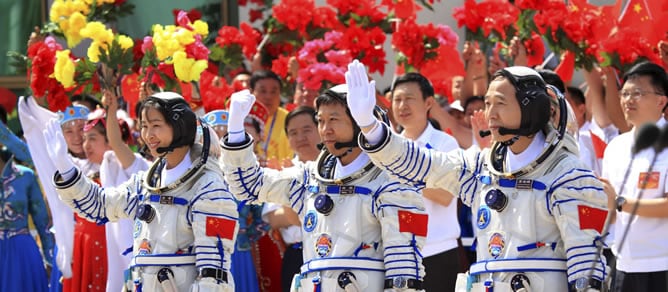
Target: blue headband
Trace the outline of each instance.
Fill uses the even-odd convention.
[[[204,120],[210,125],[213,126],[226,126],[228,125],[228,121],[229,115],[228,111],[222,110],[215,110],[208,113],[204,116]]]
[[[74,120],[87,120],[90,112],[88,108],[84,106],[78,105],[68,106],[63,112],[58,112],[59,117],[61,125]]]

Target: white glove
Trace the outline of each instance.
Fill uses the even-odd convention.
[[[68,148],[62,132],[61,126],[58,119],[51,119],[43,133],[45,140],[51,145],[45,148],[53,163],[64,179],[68,179],[64,176],[76,168],[68,153]]]
[[[357,60],[355,60],[348,65],[348,70],[345,74],[345,76],[347,87],[347,103],[351,113],[358,126],[362,128],[368,127],[373,125],[378,122],[373,115],[373,111],[376,104],[375,83],[373,80],[369,82],[365,66]]]
[[[239,143],[244,141],[244,120],[249,113],[255,101],[255,96],[251,94],[249,90],[246,89],[232,94],[230,102],[228,125],[228,132],[229,134],[228,143]]]

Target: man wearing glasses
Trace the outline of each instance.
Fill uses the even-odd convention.
[[[602,161],[602,176],[608,180],[607,191],[610,209],[616,208],[617,212],[611,214],[614,222],[616,214],[615,239],[612,249],[617,257],[617,270],[611,291],[668,291],[668,213],[668,201],[666,197],[668,190],[666,179],[668,175],[668,151],[663,150],[658,153],[651,147],[636,154],[632,160],[631,150],[636,141],[636,132],[639,127],[648,123],[655,124],[660,128],[666,127],[666,120],[662,115],[667,106],[668,79],[665,70],[657,64],[645,62],[634,66],[624,77],[624,84],[620,93],[620,102],[626,121],[633,126],[632,130],[613,139],[607,147]],[[633,160],[627,182],[622,186],[625,172]],[[630,218],[636,204],[638,208],[635,216]],[[656,159],[653,167],[649,169],[652,159]],[[630,223],[628,234],[624,236],[625,230]],[[642,193],[642,200],[638,197]],[[621,189],[621,193],[615,194]]]

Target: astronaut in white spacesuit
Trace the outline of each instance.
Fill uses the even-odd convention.
[[[299,275],[295,275],[292,282],[292,291],[381,291],[385,290],[408,291],[421,290],[424,271],[420,250],[425,240],[427,221],[422,199],[415,188],[391,180],[388,175],[374,165],[355,142],[359,132],[346,108],[345,97],[354,98],[347,93],[345,85],[337,85],[316,98],[318,128],[324,147],[317,160],[278,171],[259,167],[252,150],[252,139],[243,130],[243,120],[256,98],[247,91],[232,94],[228,126],[229,134],[223,141],[223,161],[225,177],[231,192],[240,199],[255,202],[273,202],[292,207],[301,218],[303,230],[303,254],[304,264]]]
[[[58,171],[54,177],[54,183],[61,199],[83,217],[99,224],[124,218],[134,218],[132,274],[135,291],[234,291],[233,277],[229,273],[231,256],[238,227],[236,223],[238,215],[235,200],[224,184],[217,157],[210,155],[210,147],[219,147],[214,134],[202,122],[204,143],[196,143],[195,138],[197,118],[184,99],[178,94],[171,92],[162,92],[149,97],[142,105],[141,116],[141,130],[142,138],[154,157],[158,157],[148,171],[135,174],[126,182],[115,188],[101,188],[82,174],[66,156],[67,149],[58,124],[51,122],[44,132],[45,139],[55,144],[48,149]]]
[[[360,138],[360,145],[376,164],[401,181],[420,187],[445,189],[472,207],[477,229],[477,262],[471,266],[468,275],[462,274],[458,278],[457,291],[595,291],[605,289],[607,273],[604,259],[596,256],[607,214],[607,199],[602,191],[602,184],[590,170],[586,169],[576,155],[574,139],[562,139],[565,134],[565,113],[558,130],[550,124],[550,97],[545,83],[537,72],[527,67],[510,67],[498,71],[493,77],[485,97],[485,115],[488,120],[493,142],[492,149],[460,151],[445,153],[419,148],[413,143],[389,131],[387,125],[368,118],[375,103],[375,97],[371,94],[348,100],[349,109],[363,132]],[[346,76],[350,89],[359,92],[370,91],[365,67],[355,60],[350,66]],[[562,112],[565,106],[560,98]]]

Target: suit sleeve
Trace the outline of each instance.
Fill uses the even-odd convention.
[[[384,259],[386,270],[386,278],[390,279],[399,276],[421,280],[424,276],[424,269],[422,263],[422,256],[420,252],[425,242],[427,231],[427,224],[428,216],[424,208],[423,201],[418,190],[412,187],[395,182],[382,186],[376,196],[376,205],[374,212],[382,225],[382,237],[384,248]]]
[[[237,204],[233,196],[228,191],[220,176],[209,173],[200,178],[195,188],[196,194],[193,200],[190,216],[194,238],[194,243],[196,258],[196,265],[197,269],[209,268],[222,270],[228,273],[228,279],[230,279],[231,256],[234,251],[236,237],[238,230],[238,219]],[[227,285],[222,282],[217,285]],[[203,287],[207,285],[197,285]]]
[[[568,275],[568,281],[572,282],[579,278],[586,277],[591,273],[593,278],[602,281],[607,277],[605,258],[601,255],[597,255],[597,245],[602,244],[601,233],[606,221],[608,213],[607,208],[607,197],[604,193],[602,185],[591,170],[579,168],[571,168],[565,170],[564,174],[557,178],[548,190],[548,201],[550,205],[548,209],[554,217],[560,231],[567,257]]]
[[[277,203],[291,207],[300,215],[304,208],[303,202],[303,198],[308,193],[306,183],[308,181],[309,173],[308,169],[302,164],[286,169],[280,171],[272,169],[260,167],[252,150],[252,141],[248,140],[238,147],[233,147],[227,144],[223,144],[223,152],[222,167],[226,181],[230,190],[239,200],[255,202],[268,202]]]
[[[134,218],[138,205],[138,198],[137,194],[141,192],[141,179],[143,173],[133,175],[131,179],[116,187],[106,188],[102,188],[88,178],[82,175],[81,171],[77,169],[77,173],[69,181],[63,181],[60,173],[56,172],[53,181],[61,200],[82,217],[92,222],[99,224],[104,224],[109,221],[116,221],[121,218]]]
[[[403,183],[408,184],[420,189],[427,188],[441,188],[461,199],[465,204],[470,205],[481,186],[478,177],[483,168],[483,153],[477,150],[463,151],[459,149],[448,152],[441,152],[421,147],[409,140],[389,131],[386,125],[381,124],[385,132],[384,140],[374,147],[366,142],[363,135],[360,135],[360,145],[369,155],[371,159],[375,164],[389,173],[391,177]]]

